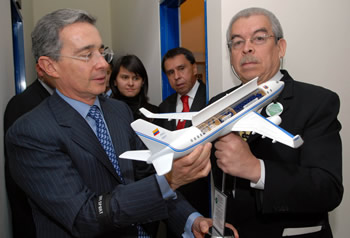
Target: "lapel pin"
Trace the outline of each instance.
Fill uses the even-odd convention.
[[[283,107],[281,103],[277,102],[273,102],[269,104],[266,108],[266,113],[268,116],[281,115],[281,114],[283,111]]]

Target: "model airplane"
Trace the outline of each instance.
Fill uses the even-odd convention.
[[[147,117],[169,119],[192,120],[193,126],[185,129],[174,131],[170,131],[151,123],[141,119],[134,121],[131,125],[134,130],[148,148],[149,150],[128,151],[118,156],[121,158],[145,161],[153,164],[158,175],[163,175],[171,170],[173,160],[188,154],[195,149],[198,145],[213,141],[216,139],[233,131],[252,131],[252,133],[258,133],[265,137],[271,138],[275,142],[277,141],[294,148],[301,146],[303,142],[302,138],[298,135],[294,136],[281,128],[276,124],[280,124],[281,118],[277,115],[267,118],[260,115],[257,111],[273,101],[280,94],[285,84],[281,81],[271,81],[258,85],[256,78],[249,82],[198,112],[180,113],[169,113],[155,114],[150,112],[143,108],[139,110]]]

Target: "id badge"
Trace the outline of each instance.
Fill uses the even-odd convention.
[[[222,236],[224,236],[225,224],[226,214],[227,196],[222,192],[216,188],[215,187],[214,195],[213,214],[213,226],[218,233]]]

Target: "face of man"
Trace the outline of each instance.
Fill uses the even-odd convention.
[[[196,81],[197,68],[196,64],[191,64],[182,53],[172,58],[168,58],[164,63],[165,72],[168,78],[169,82],[171,86],[175,91],[181,95],[185,95],[186,94],[191,90],[194,85]]]
[[[56,82],[56,86],[59,91],[66,96],[71,98],[91,105],[94,103],[96,96],[105,91],[106,85],[106,79],[108,64],[100,53],[103,52],[103,47],[101,38],[99,33],[95,26],[87,23],[75,23],[64,27],[60,33],[60,39],[62,43],[61,55],[58,61],[52,61],[52,66],[54,70],[52,72],[57,79]],[[88,61],[77,58],[71,58],[71,56],[76,57],[84,57],[88,56]]]
[[[280,39],[276,45],[270,22],[267,17],[262,15],[256,15],[245,18],[240,18],[231,26],[231,38],[233,42],[237,42],[241,41],[242,45],[236,48],[232,46],[230,50],[231,54],[231,63],[243,84],[258,76],[259,78],[258,83],[260,84],[269,80],[276,74],[280,67],[280,59],[285,55],[286,43],[284,39]],[[261,38],[263,35],[265,39]]]
[[[137,96],[140,92],[143,84],[143,79],[138,75],[133,72],[128,71],[128,70],[121,66],[118,74],[115,81],[115,84],[122,95],[126,97],[133,97]]]

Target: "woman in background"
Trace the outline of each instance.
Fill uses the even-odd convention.
[[[152,120],[143,116],[143,115],[139,110],[139,108],[143,107],[152,112],[157,113],[158,111],[158,107],[149,103],[148,102],[147,91],[148,93],[148,78],[146,70],[142,62],[137,56],[133,55],[126,55],[120,57],[115,63],[110,77],[109,84],[112,91],[111,97],[125,102],[129,106],[132,111],[135,120],[141,118],[149,121],[153,121]]]

